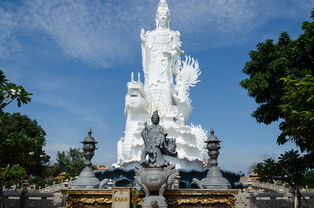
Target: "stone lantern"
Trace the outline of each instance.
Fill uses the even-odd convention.
[[[227,189],[231,188],[231,186],[228,180],[224,178],[219,167],[218,166],[218,161],[217,159],[219,154],[220,146],[220,142],[214,134],[214,129],[211,129],[211,134],[207,141],[205,141],[207,144],[208,155],[210,156],[211,162],[210,160],[210,165],[206,178],[199,180],[195,178],[192,180],[202,189]]]
[[[84,138],[84,139],[81,143],[83,144],[83,148],[85,160],[84,164],[86,167],[90,167],[92,166],[91,159],[93,158],[94,154],[94,152],[96,148],[97,141],[95,141],[94,137],[91,136],[92,132],[91,129],[89,129],[88,134],[88,136]]]
[[[97,141],[96,142],[93,136],[92,138],[92,133],[91,128],[88,132],[88,136],[84,138],[85,139],[81,142],[83,145],[84,156],[85,158],[84,165],[85,167],[80,174],[79,177],[74,183],[72,187],[74,189],[98,189],[100,181],[97,179],[91,167],[92,167],[91,159],[93,158],[95,149],[96,149],[96,145]]]
[[[220,148],[220,143],[221,141],[217,139],[217,138],[214,134],[214,129],[211,129],[211,135],[205,143],[207,143],[207,146],[208,154],[211,160],[210,163],[210,167],[216,167],[218,166],[218,162],[217,159],[220,152],[219,151],[221,147]]]

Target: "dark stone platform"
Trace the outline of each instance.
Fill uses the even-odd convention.
[[[94,171],[96,177],[101,181],[106,178],[111,179],[113,183],[113,186],[122,187],[130,186],[134,186],[135,185],[134,180],[135,173],[134,169],[124,168],[108,168],[110,169]],[[182,189],[198,189],[197,185],[192,181],[194,177],[200,180],[201,180],[206,177],[208,170],[208,168],[202,170],[186,169],[178,169],[179,174],[180,178],[179,183],[179,188]],[[237,175],[234,173],[222,170],[222,173],[225,178],[230,182],[231,186],[232,189],[242,188],[241,183],[240,185],[239,181],[241,175]],[[236,185],[237,182],[239,185]]]

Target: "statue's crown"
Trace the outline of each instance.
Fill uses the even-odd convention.
[[[155,110],[153,113],[154,114],[152,115],[159,116],[158,110]]]
[[[168,10],[169,11],[168,5],[166,0],[160,0],[157,11],[162,10]]]

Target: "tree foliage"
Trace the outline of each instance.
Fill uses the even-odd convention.
[[[21,177],[25,176],[26,172],[26,170],[20,166],[18,165],[12,165],[14,166],[0,167],[0,180],[1,180],[5,181],[5,185],[9,185],[16,184],[16,180],[20,179]]]
[[[284,95],[282,96],[282,100],[283,104],[279,106],[283,113],[285,117],[285,121],[280,124],[280,128],[282,131],[281,135],[278,138],[278,143],[283,144],[287,141],[287,137],[292,140],[303,150],[314,152],[314,79],[311,75],[307,75],[303,78],[299,79],[293,78],[290,76],[282,78],[284,82]]]
[[[21,86],[10,82],[6,79],[5,75],[1,69],[0,70],[0,112],[9,104],[13,101],[16,100],[17,100],[17,104],[19,108],[21,105],[22,104],[26,104],[31,101],[30,95],[32,95],[33,94],[28,92]]]
[[[278,161],[271,158],[267,159],[262,162],[257,164],[254,169],[254,172],[258,174],[259,180],[263,182],[270,182],[268,183],[280,182],[286,184],[288,184],[290,188],[295,195],[295,201],[300,202],[301,195],[300,188],[305,186],[310,178],[308,173],[314,166],[314,158],[312,154],[307,154],[302,156],[295,150],[291,150],[286,152],[278,157]]]
[[[35,120],[34,122],[26,116],[23,116],[17,113],[13,114],[6,113],[2,110],[13,101],[16,100],[18,107],[31,101],[30,97],[32,94],[26,91],[22,86],[9,82],[6,78],[2,70],[0,68],[0,207],[3,207],[3,185],[9,181],[24,176],[26,172],[31,173],[40,174],[44,164],[49,161],[49,156],[46,155],[42,149],[45,144],[45,133]]]
[[[289,141],[293,141],[304,152],[309,153],[301,156],[297,151],[293,150],[284,153],[276,160],[271,158],[257,164],[254,170],[259,176],[261,181],[273,183],[274,182],[280,182],[288,184],[295,195],[295,205],[299,208],[301,199],[300,187],[304,186],[309,177],[309,170],[313,168],[314,158],[314,71],[314,21],[302,23],[303,32],[296,40],[292,40],[286,32],[282,32],[276,44],[273,40],[267,40],[258,44],[256,50],[250,52],[250,59],[243,68],[243,72],[249,76],[247,79],[242,80],[240,84],[248,91],[248,95],[254,98],[259,107],[251,114],[260,123],[270,124],[275,121],[280,121],[279,128],[281,132],[277,139],[277,144],[283,144]],[[314,20],[314,9],[311,16]]]
[[[19,165],[24,168],[28,172],[36,175],[40,175],[43,168],[49,161],[49,156],[44,152],[43,148],[46,143],[45,137],[46,133],[38,124],[35,120],[32,120],[26,116],[18,113],[8,114],[10,113],[4,113],[2,117],[2,124],[0,130],[0,166],[4,167],[12,165]]]
[[[36,174],[40,174],[44,165],[49,161],[49,157],[43,150],[45,143],[45,136],[46,134],[36,121],[31,119],[24,115],[17,113],[12,114],[3,112],[3,109],[13,101],[16,100],[18,107],[31,101],[30,95],[33,95],[26,91],[22,86],[9,82],[6,78],[2,70],[0,70],[0,123],[1,121],[0,130],[0,166],[5,170],[8,168],[13,171],[12,167],[17,167],[16,164],[23,168],[29,173]]]
[[[277,43],[272,40],[267,40],[257,45],[257,50],[249,52],[251,60],[246,63],[242,71],[250,77],[242,80],[240,84],[248,91],[248,95],[255,98],[256,103],[259,105],[252,115],[259,122],[268,124],[281,119],[280,127],[281,133],[276,141],[280,144],[282,144],[289,140],[295,141],[300,147],[302,151],[313,151],[313,140],[314,130],[313,125],[314,121],[313,112],[314,107],[313,100],[314,48],[314,21],[302,23],[302,28],[304,32],[298,39],[292,40],[286,32],[281,33]],[[314,9],[311,16],[314,20]]]
[[[78,148],[70,148],[69,151],[65,151],[59,152],[57,154],[56,164],[55,165],[58,173],[65,172],[69,174],[70,176],[74,177],[80,174],[84,166],[84,161],[83,152]]]
[[[305,174],[305,183],[308,188],[313,189],[314,189],[314,170],[312,170],[308,172]]]

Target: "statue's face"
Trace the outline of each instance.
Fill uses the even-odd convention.
[[[152,119],[152,123],[156,125],[159,124],[159,116],[154,114],[153,113]]]
[[[163,24],[164,25],[168,24],[169,20],[170,19],[169,14],[167,10],[161,10],[159,11],[158,11],[157,15],[157,19],[159,23],[159,24]]]

